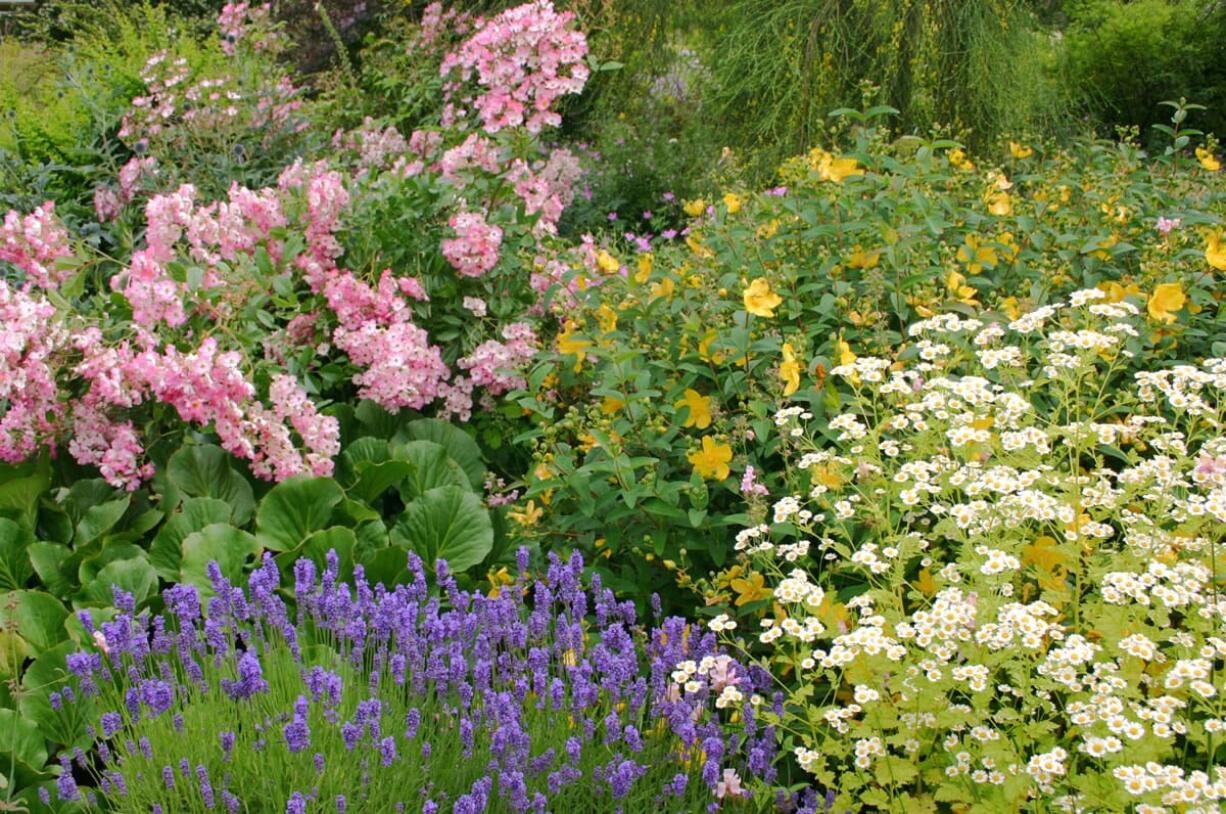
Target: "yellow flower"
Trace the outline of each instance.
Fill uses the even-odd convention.
[[[840,338],[835,344],[839,354],[839,366],[854,364],[858,357],[851,349],[849,343]]]
[[[1097,242],[1097,248],[1088,252],[1088,255],[1104,261],[1110,260],[1112,255],[1108,250],[1115,246],[1119,240],[1117,235],[1113,234]]]
[[[564,331],[557,336],[557,349],[559,353],[576,356],[574,369],[576,373],[580,370],[585,359],[587,350],[592,346],[592,341],[585,339],[575,338],[574,334],[578,327],[577,323],[573,320],[567,320],[564,325]]]
[[[985,199],[988,205],[988,209],[991,214],[998,217],[1006,217],[1012,214],[1013,210],[1012,203],[1010,195],[1005,191],[989,193]]]
[[[702,440],[702,449],[689,452],[686,457],[699,475],[705,479],[721,481],[727,478],[730,472],[729,462],[732,458],[732,448],[727,444],[717,442],[710,436],[704,436]]]
[[[722,361],[722,354],[711,354],[709,349],[711,345],[717,337],[716,331],[712,329],[707,331],[699,341],[698,352],[701,359],[718,364]]]
[[[950,165],[965,171],[969,171],[974,169],[974,165],[967,157],[964,151],[960,148],[953,148],[947,155]]]
[[[734,193],[728,192],[723,196],[723,200],[727,208],[728,214],[736,214],[741,209],[743,201],[742,198]]]
[[[1195,151],[1196,157],[1203,168],[1211,172],[1218,172],[1221,168],[1221,164],[1211,151],[1205,148],[1199,147]]]
[[[687,201],[683,206],[683,211],[688,215],[692,217],[698,217],[706,210],[706,202],[702,199]]]
[[[764,576],[760,573],[754,572],[743,578],[736,578],[730,581],[731,588],[739,594],[734,604],[739,607],[754,601],[769,599],[773,592],[765,586]]]
[[[993,246],[985,244],[981,245],[977,236],[973,234],[967,234],[963,246],[959,248],[956,256],[958,261],[965,263],[969,274],[979,274],[985,267],[994,268],[998,261],[997,251]]]
[[[534,525],[540,520],[543,515],[543,509],[535,505],[535,500],[529,500],[526,506],[521,510],[512,511],[508,513],[508,517],[521,525],[528,527]]]
[[[625,405],[625,401],[611,396],[607,396],[602,399],[600,410],[603,415],[611,415],[622,409]]]
[[[766,240],[771,238],[777,233],[780,222],[777,218],[761,225],[756,230],[756,237],[761,240]]]
[[[1020,252],[1020,248],[1016,242],[1011,232],[1003,232],[998,236],[996,241],[1003,249],[1003,256],[1006,261],[1011,262],[1015,260]]]
[[[686,244],[697,257],[704,258],[709,258],[714,256],[714,251],[710,249],[702,244],[702,234],[695,232],[686,237]]]
[[[966,278],[957,271],[951,271],[946,278],[945,283],[948,291],[956,297],[960,302],[970,305],[979,305],[975,299],[976,291],[973,287],[965,285]]]
[[[674,404],[675,408],[688,407],[688,415],[683,427],[695,427],[699,429],[705,429],[711,425],[711,399],[692,389],[685,389],[683,398]]]
[[[634,281],[641,284],[646,282],[652,272],[654,259],[653,254],[649,252],[638,255],[637,270],[634,276]]]
[[[491,586],[488,596],[492,598],[496,598],[500,595],[502,586],[506,585],[510,585],[514,583],[514,578],[509,573],[508,568],[504,566],[497,571],[489,570],[487,574],[487,579]]]
[[[783,396],[790,396],[798,390],[800,385],[800,361],[796,356],[793,346],[789,343],[784,343],[782,347],[783,360],[779,369],[779,376],[785,384]]]
[[[602,333],[609,333],[616,330],[618,318],[616,312],[606,304],[602,304],[596,312],[596,318],[600,329]]]
[[[1010,296],[1000,300],[1000,305],[1011,320],[1016,320],[1020,317],[1021,313],[1018,299],[1014,296]]]
[[[1026,145],[1016,142],[1009,142],[1010,151],[1013,157],[1017,159],[1025,159],[1031,157],[1034,152],[1032,148]]]
[[[762,317],[769,318],[774,317],[774,309],[782,303],[782,298],[772,292],[768,281],[764,278],[755,278],[743,294],[743,299],[746,310],[751,314]]]
[[[608,252],[602,249],[598,253],[596,261],[598,269],[603,273],[608,275],[617,273],[620,269],[620,261]]]
[[[670,276],[665,278],[651,285],[650,292],[650,300],[653,301],[662,297],[671,299],[675,291],[675,282]]]
[[[1179,283],[1165,283],[1156,286],[1147,303],[1147,309],[1151,318],[1168,324],[1173,323],[1176,319],[1174,312],[1180,310],[1186,302],[1186,297]]]
[[[879,263],[882,253],[882,249],[863,250],[858,243],[853,248],[853,252],[847,261],[847,265],[853,268],[861,269],[865,270],[875,268]]]
[[[544,481],[552,478],[553,474],[548,464],[542,461],[537,464],[533,471],[533,476],[538,480]]]
[[[1106,294],[1105,302],[1110,303],[1117,303],[1122,301],[1128,296],[1132,295],[1139,296],[1143,296],[1143,291],[1135,283],[1125,286],[1118,282],[1114,281],[1106,281],[1098,284],[1097,288]]]
[[[1206,260],[1211,267],[1220,271],[1226,271],[1226,246],[1222,245],[1222,235],[1216,232],[1212,232],[1207,235],[1206,241],[1205,256]]]

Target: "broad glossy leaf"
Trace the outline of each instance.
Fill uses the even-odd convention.
[[[391,533],[392,542],[416,551],[429,566],[433,567],[438,559],[446,559],[451,571],[458,573],[479,564],[492,549],[494,533],[489,513],[478,496],[457,486],[444,486],[427,491],[409,505]]]
[[[257,515],[257,536],[260,544],[274,551],[287,551],[296,547],[314,532],[329,526],[333,508],[345,497],[339,485],[333,479],[298,476],[279,483],[261,500]]]
[[[182,447],[171,458],[167,468],[169,481],[185,496],[198,497],[212,497],[226,502],[231,508],[231,522],[238,526],[244,526],[250,519],[255,507],[254,495],[249,481],[231,467],[229,454],[220,448],[212,445],[196,445]]]
[[[184,500],[179,510],[169,518],[156,535],[149,549],[149,561],[159,576],[168,581],[179,579],[182,541],[190,534],[212,524],[227,523],[231,518],[231,507],[225,502],[216,498],[198,497]]]
[[[473,489],[480,489],[484,481],[486,468],[481,450],[477,443],[467,432],[444,420],[433,418],[423,418],[408,423],[398,435],[402,440],[431,441],[444,447],[449,457],[456,461],[463,469]]]
[[[217,561],[223,575],[233,584],[239,584],[249,560],[258,552],[259,546],[254,536],[227,524],[213,524],[189,535],[182,543],[182,556],[180,568],[180,581],[194,585],[201,591],[202,596],[212,596],[211,581],[207,573],[209,562]]]

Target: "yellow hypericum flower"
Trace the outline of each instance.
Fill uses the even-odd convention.
[[[743,199],[734,193],[724,193],[723,200],[729,214],[736,214],[741,208],[743,203]]]
[[[1221,271],[1226,271],[1226,245],[1223,245],[1223,235],[1216,232],[1212,232],[1207,235],[1206,239],[1205,258],[1209,265],[1215,269]]]
[[[687,407],[689,412],[683,427],[694,427],[698,429],[705,429],[711,425],[711,398],[704,396],[694,389],[685,389],[683,398],[674,403],[675,408]]]
[[[639,255],[637,262],[637,270],[634,276],[634,281],[640,284],[645,283],[651,274],[653,269],[654,257],[652,253],[648,252]]]
[[[882,249],[863,250],[858,243],[853,248],[853,252],[846,262],[849,267],[865,270],[875,268],[879,263],[882,253]]]
[[[1016,320],[1020,317],[1021,313],[1018,299],[1014,296],[1010,296],[1001,300],[999,304],[1002,310],[1008,315],[1011,320]]]
[[[1013,210],[1012,201],[1010,196],[1007,192],[1000,191],[989,193],[985,198],[988,207],[988,211],[993,215],[999,217],[1006,217],[1012,214]]]
[[[1032,148],[1026,145],[1016,142],[1011,141],[1009,144],[1010,151],[1013,157],[1017,159],[1025,159],[1031,157],[1034,152]]]
[[[722,354],[711,354],[709,350],[711,345],[717,337],[717,332],[713,329],[707,331],[699,341],[698,352],[701,359],[718,364],[722,361]]]
[[[782,347],[783,361],[779,368],[779,376],[785,384],[783,396],[790,396],[798,390],[800,385],[800,373],[801,365],[793,347],[790,343],[784,343]]]
[[[597,310],[595,315],[600,329],[602,333],[608,333],[616,330],[618,318],[616,312],[606,304],[602,304]]]
[[[1180,310],[1186,302],[1186,297],[1179,283],[1165,283],[1156,286],[1147,303],[1147,309],[1150,316],[1154,320],[1170,324],[1176,320],[1176,316],[1173,312]]]
[[[960,302],[970,305],[979,305],[975,299],[976,291],[973,287],[965,285],[966,279],[963,275],[956,271],[951,271],[947,276],[945,282],[948,291],[956,297]]]
[[[543,515],[543,509],[537,506],[533,500],[529,500],[526,506],[521,510],[512,511],[507,514],[509,518],[523,526],[528,527],[534,525],[540,520]]]
[[[1211,172],[1218,172],[1221,168],[1221,164],[1211,151],[1205,148],[1199,147],[1195,151],[1196,157],[1203,168]]]
[[[1088,252],[1088,255],[1104,261],[1110,260],[1112,256],[1109,250],[1115,246],[1119,240],[1117,235],[1113,234],[1097,242],[1097,248]]]
[[[774,316],[774,309],[782,303],[782,298],[771,291],[769,282],[764,278],[755,278],[744,291],[743,296],[744,306],[749,313],[761,317],[770,318]]]
[[[537,464],[533,471],[533,475],[536,479],[541,481],[548,480],[554,475],[548,464],[542,461]]]
[[[564,330],[557,336],[557,349],[559,353],[576,356],[576,361],[574,367],[575,373],[580,370],[585,359],[587,350],[592,347],[592,342],[586,339],[576,338],[574,335],[579,325],[573,320],[567,320],[564,325]]]
[[[625,406],[625,401],[611,396],[607,396],[602,399],[600,410],[602,414],[607,416],[614,414],[620,410]]]
[[[974,165],[969,159],[961,148],[953,148],[947,155],[948,160],[953,167],[966,171],[974,170]]]
[[[695,231],[686,237],[686,244],[697,257],[704,258],[714,257],[714,252],[702,244],[702,235]]]
[[[662,297],[671,299],[675,291],[675,282],[670,276],[665,278],[651,285],[650,292],[650,302]]]
[[[604,274],[609,275],[617,273],[620,269],[620,261],[608,252],[602,249],[597,255],[596,262],[598,269]]]
[[[509,585],[514,583],[514,577],[510,575],[508,568],[504,566],[496,571],[490,569],[487,574],[487,579],[491,585],[491,589],[488,593],[488,597],[495,598],[500,595],[502,586]]]
[[[965,263],[969,274],[977,274],[983,271],[984,267],[994,268],[998,261],[997,251],[992,245],[980,244],[978,236],[971,234],[967,234],[963,246],[959,248],[956,256],[959,262]]]
[[[757,228],[756,233],[757,238],[761,240],[766,240],[772,238],[777,233],[780,222],[777,218],[771,220],[767,223],[761,225]]]
[[[706,210],[706,202],[702,199],[687,201],[683,206],[683,211],[688,215],[692,217],[698,217]]]
[[[704,436],[702,440],[702,449],[689,452],[687,458],[697,472],[702,478],[711,480],[722,481],[728,477],[730,472],[729,462],[732,458],[732,449],[728,444],[716,442],[711,436]]]
[[[1011,232],[1003,232],[997,237],[996,242],[1003,247],[1003,254],[1006,261],[1011,262],[1016,259],[1021,249],[1016,242]]]
[[[739,607],[754,601],[769,599],[772,595],[772,590],[766,587],[764,576],[760,573],[754,572],[745,577],[731,580],[731,587],[738,595],[734,605]]]
[[[1122,301],[1129,295],[1144,296],[1143,292],[1137,284],[1133,283],[1125,286],[1118,282],[1114,281],[1105,281],[1098,284],[1096,287],[1106,295],[1105,300],[1108,303],[1117,303]]]

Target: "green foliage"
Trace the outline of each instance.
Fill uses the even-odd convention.
[[[1087,112],[1108,127],[1138,125],[1148,136],[1151,125],[1166,119],[1158,105],[1162,100],[1187,97],[1209,108],[1196,119],[1206,131],[1226,133],[1226,66],[1221,57],[1222,42],[1226,35],[1226,4],[1204,0],[1086,0],[1070,5],[1063,58],[1068,83],[1083,97]]]
[[[753,147],[767,163],[805,149],[824,138],[827,111],[840,106],[858,106],[864,82],[880,87],[878,101],[900,110],[897,125],[902,132],[925,132],[938,126],[969,134],[976,146],[984,146],[1005,131],[1051,129],[1059,124],[1065,108],[1059,88],[1045,69],[1052,56],[1045,36],[1033,28],[1025,8],[1012,0],[787,0],[783,2],[741,0],[727,4],[719,30],[708,31],[705,57],[713,78],[707,114],[729,131],[739,147]]]

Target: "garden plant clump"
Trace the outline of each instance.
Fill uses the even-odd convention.
[[[418,3],[44,0],[0,23],[0,811],[477,814],[481,812],[849,812],[1206,814],[1226,810],[1226,579],[1218,550],[1226,517],[1222,390],[1226,380],[1226,193],[1217,125],[1226,86],[1208,52],[1226,26],[1226,6],[1196,0],[891,2],[798,0]]]
[[[408,582],[391,589],[368,583],[359,569],[347,580],[332,552],[322,573],[306,558],[294,564],[292,605],[281,599],[279,571],[270,558],[250,576],[248,591],[233,587],[217,569],[207,600],[190,585],[167,589],[165,615],[135,614],[132,597],[116,591],[119,615],[97,628],[85,617],[97,647],[67,657],[74,680],[51,702],[67,715],[90,709],[100,763],[77,752],[78,767],[95,773],[96,787],[83,792],[73,781],[72,754],[63,754],[58,793],[63,799],[87,798],[89,809],[138,812],[227,811],[376,811],[536,812],[573,810],[580,805],[599,811],[693,811],[746,795],[741,784],[772,777],[775,730],[757,725],[756,691],[770,680],[715,649],[713,636],[672,617],[649,631],[637,626],[633,606],[618,602],[606,588],[583,589],[583,560],[551,561],[542,580],[521,576],[490,596],[460,591],[440,564],[438,593],[431,592],[420,559],[409,560]],[[668,677],[678,662],[701,664],[701,674],[682,691]],[[734,715],[742,722],[730,735],[722,726]]]

